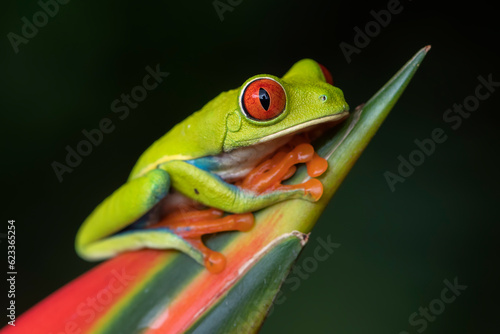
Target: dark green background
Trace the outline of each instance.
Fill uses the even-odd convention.
[[[408,323],[408,316],[441,295],[443,280],[455,278],[468,289],[426,328],[426,333],[496,333],[498,310],[497,267],[498,214],[494,204],[498,201],[497,164],[498,90],[454,131],[442,119],[444,111],[474,93],[479,75],[499,80],[497,10],[477,1],[440,8],[430,1],[401,1],[403,9],[348,65],[339,47],[340,42],[353,43],[355,26],[362,28],[372,19],[369,11],[387,8],[387,1],[244,1],[220,20],[210,1],[139,1],[68,2],[16,55],[6,37],[9,32],[20,34],[22,16],[30,17],[41,8],[34,1],[1,4],[0,101],[2,128],[2,232],[6,231],[6,219],[15,219],[17,232],[17,307],[21,312],[94,265],[79,259],[73,249],[74,236],[81,222],[102,199],[123,183],[140,153],[159,136],[221,92],[241,85],[248,77],[260,73],[281,75],[298,59],[310,57],[330,68],[336,84],[343,90],[351,109],[366,100],[420,48],[430,43],[433,47],[405,93],[338,191],[313,232],[311,243],[298,262],[312,255],[319,235],[342,245],[292,292],[290,284],[284,286],[286,301],[276,307],[263,328],[262,333],[288,332],[343,333],[417,333]],[[59,184],[50,163],[65,160],[65,145],[75,146],[83,137],[80,131],[96,128],[103,117],[110,117],[117,128]],[[444,129],[448,139],[392,193],[383,176],[384,171],[396,172],[398,155],[408,156],[416,147],[413,140],[428,138],[435,127]],[[109,110],[111,102],[143,81],[146,66],[158,65],[171,75],[122,121]]]

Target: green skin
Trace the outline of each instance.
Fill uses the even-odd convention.
[[[185,196],[210,207],[214,207],[230,213],[241,213],[252,212],[281,201],[293,198],[312,200],[312,196],[301,189],[268,192],[258,195],[230,184],[225,174],[217,173],[220,161],[228,161],[239,152],[248,152],[260,147],[272,147],[286,141],[293,134],[315,126],[344,118],[349,112],[341,90],[327,83],[319,64],[309,58],[298,62],[281,78],[270,75],[258,75],[249,79],[239,88],[222,93],[196,112],[178,124],[146,150],[135,165],[127,182],[102,202],[82,224],[76,238],[76,250],[81,257],[88,260],[97,260],[111,257],[121,252],[143,248],[178,249],[187,253],[200,262],[202,261],[189,244],[167,229],[136,229],[118,233],[144,216],[159,202],[170,196],[169,192],[172,188]],[[260,77],[271,78],[281,84],[286,93],[286,108],[278,117],[268,121],[258,121],[248,118],[241,108],[240,99],[242,91],[246,84]],[[225,167],[233,177],[242,177],[235,171],[242,164],[241,160],[232,164],[225,162]],[[253,164],[246,166],[247,171],[266,157],[261,154],[247,155],[243,161],[253,160]],[[197,163],[211,161],[202,168]],[[218,156],[220,160],[209,160]]]

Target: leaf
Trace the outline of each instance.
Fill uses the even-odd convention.
[[[1,333],[33,333],[37,332],[70,333],[251,333],[258,331],[272,302],[298,255],[306,243],[310,232],[326,205],[396,102],[413,76],[430,47],[422,49],[363,106],[357,108],[339,128],[325,135],[316,146],[317,153],[329,160],[329,169],[320,179],[324,186],[324,193],[319,202],[313,203],[301,200],[290,200],[266,208],[255,213],[256,226],[249,232],[236,232],[217,235],[206,241],[209,247],[226,255],[227,267],[221,274],[213,275],[186,255],[171,251],[145,250],[123,254],[100,265],[63,287],[19,317],[15,327],[6,326]],[[304,169],[300,167],[290,182],[297,183],[305,181],[308,177]]]

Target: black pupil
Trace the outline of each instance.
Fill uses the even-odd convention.
[[[260,102],[262,106],[266,111],[269,109],[270,103],[270,99],[269,95],[265,89],[261,88],[259,90],[259,96]]]

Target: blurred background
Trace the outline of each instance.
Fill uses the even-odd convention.
[[[319,237],[340,244],[334,253],[300,278],[300,284],[283,284],[283,294],[262,328],[262,333],[290,332],[339,333],[496,333],[498,311],[497,272],[498,214],[494,208],[498,199],[497,152],[499,87],[477,105],[458,127],[442,118],[454,104],[473,103],[479,76],[500,83],[497,10],[478,1],[441,7],[430,1],[263,1],[201,1],[156,1],[141,3],[136,1],[70,2],[46,10],[52,15],[35,15],[43,8],[35,1],[4,1],[1,12],[0,101],[2,132],[2,223],[0,231],[2,254],[6,254],[7,219],[16,219],[17,311],[22,312],[64,284],[96,265],[79,259],[72,248],[77,228],[94,207],[124,182],[137,158],[152,142],[219,93],[239,86],[249,77],[263,72],[281,76],[296,60],[311,57],[329,68],[352,109],[369,98],[420,48],[431,43],[432,49],[392,112],[335,195],[313,231],[309,245],[296,264],[304,269],[304,260],[312,256]],[[447,137],[404,182],[396,184],[392,192],[383,173],[397,173],[400,155],[407,158],[417,147],[414,141],[430,138],[434,128],[442,128]],[[114,126],[79,164],[59,180],[53,168],[54,161],[65,164],[68,145],[74,149],[83,138],[82,130],[92,131],[107,117]],[[112,112],[111,103],[141,84],[149,66],[170,74],[126,115]],[[445,279],[468,287],[453,302],[438,309]],[[426,318],[420,315],[409,321],[413,313],[430,306],[440,314]],[[394,12],[380,25],[373,18],[388,8]],[[23,28],[25,20],[38,22],[38,29]],[[358,35],[370,28],[367,40]]]

